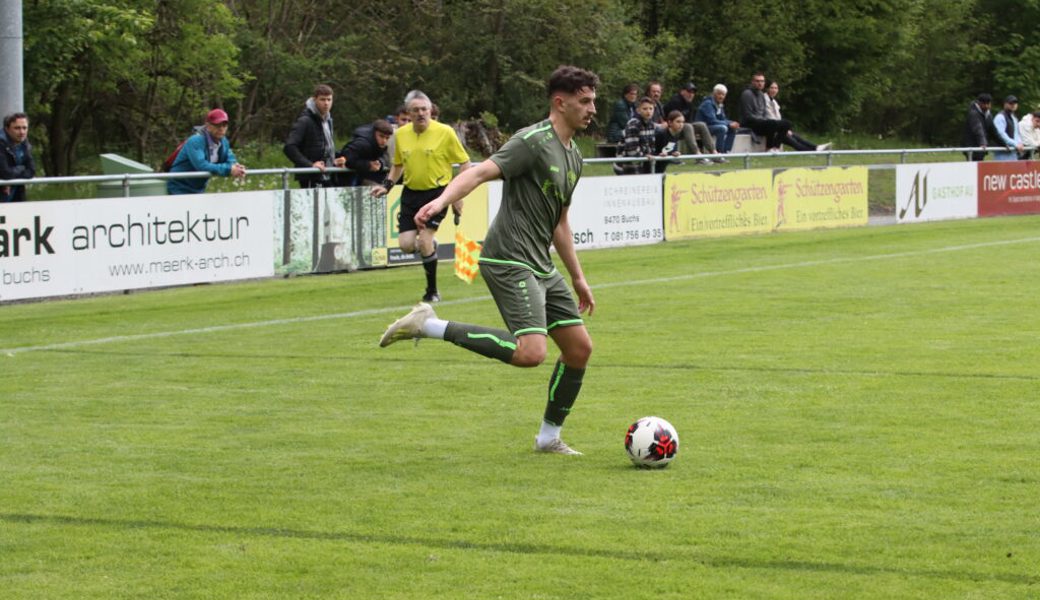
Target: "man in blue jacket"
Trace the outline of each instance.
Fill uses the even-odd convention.
[[[737,130],[740,126],[739,122],[729,120],[726,115],[724,107],[724,101],[728,92],[727,87],[721,83],[714,86],[711,96],[702,101],[694,117],[695,121],[704,123],[716,140],[716,148],[723,153],[729,153],[733,147]]]
[[[226,137],[229,121],[227,113],[219,108],[209,112],[204,126],[195,128],[195,133],[185,142],[173,163],[170,172],[185,172],[204,171],[223,176],[245,177],[246,168],[238,163]],[[167,190],[170,195],[205,193],[209,178],[190,178],[188,179],[171,179],[167,181]]]

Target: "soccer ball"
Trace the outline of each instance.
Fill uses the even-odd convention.
[[[625,437],[625,448],[629,457],[636,466],[654,468],[664,468],[673,460],[679,449],[679,438],[675,429],[670,423],[663,419],[653,416],[648,416],[638,420],[629,427]]]

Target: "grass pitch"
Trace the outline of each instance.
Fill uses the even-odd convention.
[[[198,287],[0,307],[0,586],[4,598],[792,598],[1033,598],[1040,594],[1040,482],[1039,218],[1014,218],[736,238],[587,252],[580,255],[599,304],[588,324],[596,346],[583,391],[563,433],[585,457],[544,456],[531,452],[552,363],[533,370],[513,369],[437,341],[376,347],[385,325],[407,310],[423,284],[418,268]],[[680,456],[664,471],[634,470],[623,455],[622,438],[629,422],[652,413],[672,421],[681,436]],[[482,284],[467,286],[443,274],[444,318],[496,325],[501,321]]]

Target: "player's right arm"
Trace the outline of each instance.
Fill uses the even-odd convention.
[[[484,182],[501,178],[501,168],[493,161],[488,159],[465,170],[452,180],[439,197],[426,205],[416,214],[415,221],[419,229],[424,229],[429,219],[438,214],[450,204],[455,205],[457,209],[461,209],[461,200]]]

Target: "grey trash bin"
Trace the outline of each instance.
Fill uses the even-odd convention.
[[[117,154],[100,154],[103,175],[147,173],[154,173],[153,169],[147,165],[132,160]],[[146,196],[167,195],[166,181],[157,179],[135,179],[130,181],[130,196]],[[103,198],[110,197],[124,197],[123,181],[118,181],[98,183],[97,197]]]

